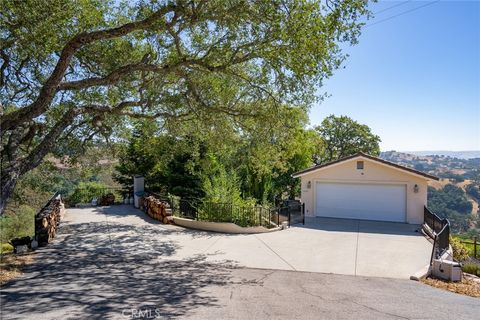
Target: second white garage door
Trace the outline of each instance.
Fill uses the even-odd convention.
[[[406,185],[379,184],[365,184],[361,183],[357,184],[349,183],[332,183],[316,182],[316,212],[316,216],[340,218],[358,219],[401,222],[406,222]]]

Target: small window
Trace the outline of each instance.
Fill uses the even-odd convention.
[[[363,170],[364,168],[364,161],[357,161],[357,169],[359,170]]]

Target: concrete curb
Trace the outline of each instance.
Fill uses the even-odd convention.
[[[276,231],[281,230],[281,227],[271,228],[273,229],[268,229],[262,226],[256,227],[241,227],[233,223],[214,222],[200,221],[177,217],[173,217],[173,220],[176,225],[181,226],[187,228],[199,230],[217,232],[221,233],[238,234],[250,234],[267,233]]]
[[[416,271],[414,274],[410,276],[410,280],[419,281],[422,279],[423,279],[430,275],[431,271],[430,265],[429,264]]]

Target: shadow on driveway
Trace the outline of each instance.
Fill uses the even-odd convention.
[[[105,223],[93,222],[64,225],[58,239],[47,247],[39,249],[35,254],[36,262],[25,270],[25,276],[2,287],[2,318],[15,319],[33,318],[39,315],[48,318],[78,318],[89,319],[122,318],[122,312],[131,313],[131,309],[142,310],[153,310],[166,318],[176,317],[184,315],[197,306],[216,306],[217,299],[203,293],[202,289],[208,286],[224,286],[230,283],[230,266],[227,262],[220,264],[207,263],[205,256],[199,255],[186,260],[177,260],[161,259],[173,255],[179,249],[178,244],[168,241],[155,241],[150,235],[169,230],[160,230],[154,226],[138,228],[134,226],[122,224],[109,225]],[[110,239],[109,229],[115,228],[116,239]]]

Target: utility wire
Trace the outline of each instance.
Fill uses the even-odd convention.
[[[370,24],[368,24],[364,27],[369,27],[385,22],[395,18],[412,12],[431,5],[436,3],[440,1],[441,0],[435,0],[437,1],[432,1],[420,6],[407,10],[395,15],[378,21]]]
[[[396,4],[381,10],[374,13],[374,15],[376,15],[384,12],[389,10],[403,5],[407,3],[411,2],[411,0],[409,0],[399,3]]]

